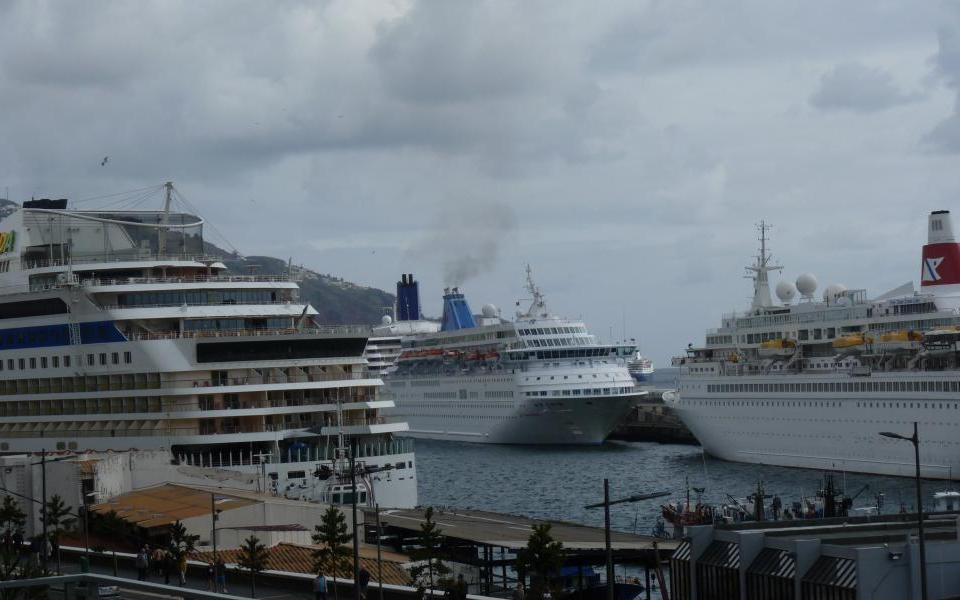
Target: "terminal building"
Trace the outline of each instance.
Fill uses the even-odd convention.
[[[752,522],[729,525],[691,527],[670,560],[670,600],[901,600],[921,598],[920,563],[916,515],[903,514],[866,518],[823,519],[812,522]],[[960,598],[960,543],[957,512],[926,514],[924,526],[928,599]]]

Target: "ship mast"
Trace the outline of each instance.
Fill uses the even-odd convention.
[[[757,226],[760,233],[760,248],[755,264],[745,267],[748,272],[746,276],[754,281],[754,294],[751,306],[752,311],[772,306],[768,275],[769,272],[782,270],[782,266],[771,264],[771,256],[767,250],[767,231],[773,227],[762,220]]]
[[[172,200],[173,183],[168,181],[164,184],[165,192],[165,197],[164,208],[161,219],[161,226],[158,230],[158,256],[162,258],[165,254],[166,250],[166,238],[169,221],[170,208]]]

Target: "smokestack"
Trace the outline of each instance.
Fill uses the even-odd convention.
[[[446,289],[443,298],[444,302],[443,307],[443,314],[441,327],[441,331],[451,331],[476,327],[472,312],[463,294],[459,292],[458,287],[452,290]]]
[[[928,221],[928,243],[922,247],[921,286],[923,290],[934,294],[937,308],[941,310],[955,310],[960,307],[960,245],[955,240],[950,212],[945,210],[931,212]]]
[[[421,318],[418,282],[414,281],[413,274],[402,274],[401,279],[397,284],[397,289],[396,300],[397,304],[396,311],[396,317],[398,321],[405,321],[418,320]]]

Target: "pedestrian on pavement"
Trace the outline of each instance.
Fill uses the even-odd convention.
[[[162,564],[163,568],[164,582],[166,585],[170,585],[170,578],[175,566],[175,560],[171,552],[164,550],[163,553]]]
[[[164,552],[162,548],[158,547],[154,549],[150,557],[150,561],[156,575],[159,576],[163,574]]]
[[[149,562],[149,554],[146,546],[143,546],[136,557],[136,565],[138,573],[138,580],[142,581],[146,581],[148,572]]]
[[[207,583],[208,591],[216,591],[216,571],[215,564],[212,562],[207,565]]]
[[[358,581],[360,589],[360,596],[361,600],[366,600],[367,590],[371,576],[369,572],[365,567],[361,567],[361,568],[358,574]]]
[[[226,582],[226,567],[222,558],[218,558],[215,566],[216,580],[216,591],[219,593],[227,593]]]
[[[177,568],[179,576],[179,582],[181,587],[186,586],[187,561],[186,552],[181,552],[177,564]]]
[[[323,574],[318,574],[313,582],[313,588],[315,600],[327,600],[327,591],[325,578]]]
[[[525,600],[525,589],[524,584],[521,580],[517,585],[517,586],[513,592],[512,596],[512,600]]]

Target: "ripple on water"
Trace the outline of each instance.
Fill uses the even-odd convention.
[[[692,486],[706,488],[705,497],[710,504],[725,503],[727,494],[742,498],[753,491],[758,479],[763,479],[767,493],[780,495],[785,504],[814,493],[821,484],[822,471],[733,463],[704,457],[697,446],[644,443],[613,442],[591,447],[506,446],[418,440],[416,448],[420,504],[508,513],[603,526],[603,511],[584,509],[584,505],[602,501],[604,477],[610,478],[611,498],[655,491],[670,491],[677,500],[684,495],[686,477]],[[857,499],[855,506],[872,505],[874,492],[885,492],[886,512],[896,512],[902,500],[912,510],[915,491],[911,479],[855,474],[838,475],[838,484],[844,481],[851,494],[867,483],[872,487]],[[648,533],[654,525],[663,499],[611,507],[611,523],[615,529]],[[925,503],[931,502],[932,492],[946,488],[943,482],[925,482]]]

